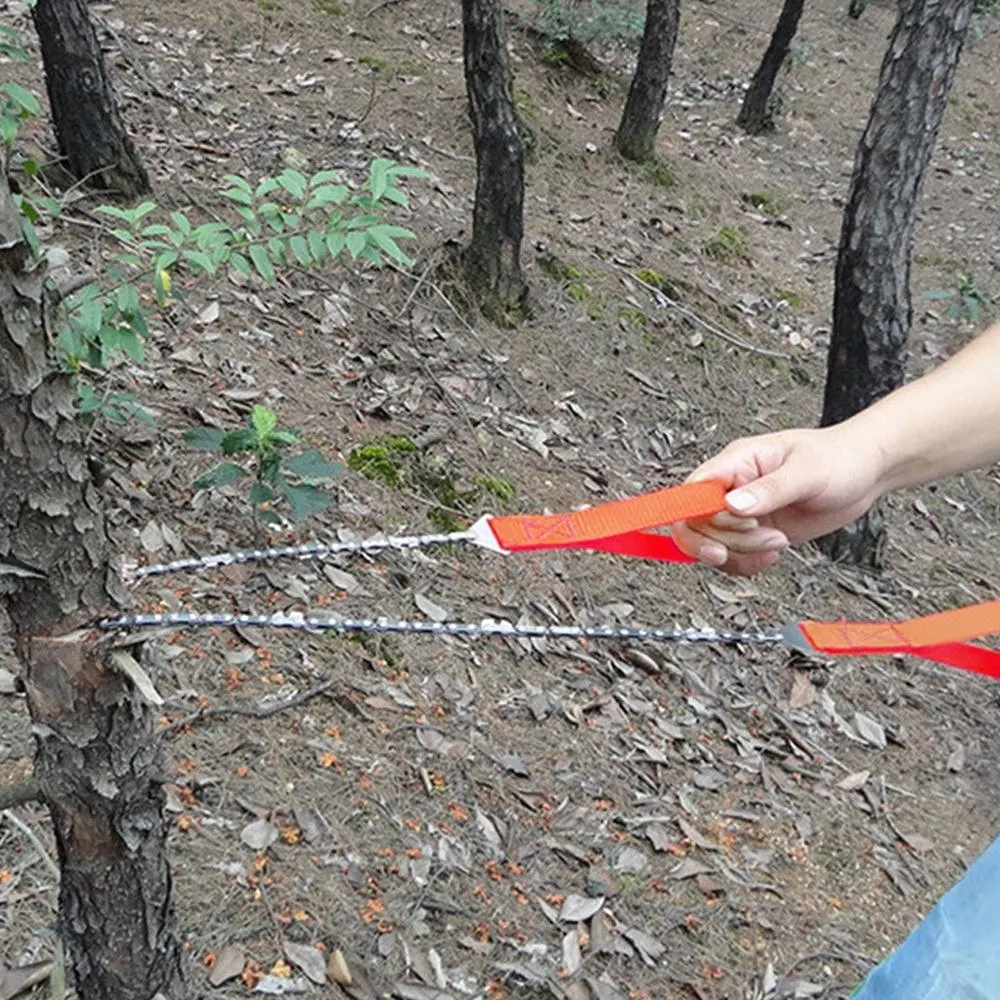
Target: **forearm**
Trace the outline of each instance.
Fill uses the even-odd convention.
[[[937,369],[894,392],[843,424],[843,432],[864,447],[875,447],[879,464],[878,493],[918,484],[1000,460],[1000,324],[995,324]]]

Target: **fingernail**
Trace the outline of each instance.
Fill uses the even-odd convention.
[[[726,499],[727,505],[733,510],[740,514],[745,514],[751,512],[757,505],[757,499],[751,492],[744,489],[738,489],[727,494]]]
[[[710,565],[719,566],[723,565],[726,561],[728,557],[728,551],[721,545],[713,542],[709,542],[701,546],[698,552],[698,556],[701,561]]]
[[[763,549],[767,551],[775,552],[779,552],[789,546],[789,542],[786,536],[780,531],[774,531],[766,534],[761,540]]]

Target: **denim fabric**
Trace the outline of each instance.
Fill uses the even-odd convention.
[[[1000,841],[999,837],[976,861],[961,880],[944,896],[898,949],[869,975],[851,1000],[1000,1000]]]

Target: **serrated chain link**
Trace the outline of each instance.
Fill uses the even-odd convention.
[[[174,612],[146,613],[102,619],[94,623],[96,627],[107,631],[137,628],[162,627],[253,627],[324,631],[384,633],[412,633],[477,637],[486,636],[503,636],[517,638],[665,641],[688,643],[759,644],[781,644],[784,640],[783,633],[723,631],[711,628],[673,629],[620,626],[537,625],[486,619],[478,623],[407,620],[383,618],[351,618],[332,616],[310,616],[295,612],[281,612],[269,614]]]
[[[487,619],[478,623],[466,622],[305,615],[297,611],[266,614],[210,612],[143,613],[104,618],[92,623],[102,631],[164,627],[250,627],[345,632],[426,634],[474,637],[495,636],[530,639],[569,639],[663,641],[687,643],[778,644],[785,640],[781,632],[719,630],[709,627],[687,629],[620,626],[535,625]],[[173,573],[202,573],[226,566],[289,559],[304,561],[345,554],[366,554],[389,550],[403,551],[478,540],[474,531],[399,536],[375,536],[360,540],[270,547],[179,559],[169,562],[126,568],[125,577],[130,582]]]
[[[376,536],[361,540],[325,543],[316,542],[299,545],[247,550],[174,560],[166,563],[127,567],[125,571],[126,580],[135,581],[148,577],[173,573],[199,573],[226,566],[283,559],[309,560],[347,553],[364,554],[387,550],[408,550],[475,540],[472,532],[453,532],[407,536]]]

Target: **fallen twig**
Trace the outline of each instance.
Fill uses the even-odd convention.
[[[31,778],[15,784],[0,786],[0,810],[5,810],[32,802],[41,800],[41,794],[40,787],[36,779]]]
[[[327,691],[337,682],[335,678],[329,678],[286,699],[270,705],[261,706],[221,705],[201,709],[173,723],[163,731],[163,735],[170,735],[199,721],[235,715],[260,719],[268,718],[288,709],[296,707]]]
[[[638,277],[630,271],[630,279],[638,283],[652,293],[659,304],[676,310],[716,337],[741,349],[764,356],[786,360],[790,360],[790,354],[756,346],[732,334],[727,333],[705,320],[695,312],[666,295],[662,290]]]

